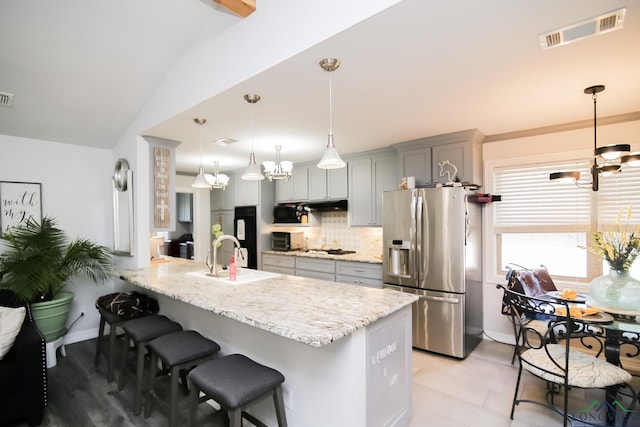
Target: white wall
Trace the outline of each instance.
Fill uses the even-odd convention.
[[[531,162],[540,161],[553,161],[559,156],[565,156],[570,153],[573,158],[581,157],[588,158],[592,156],[593,150],[593,127],[583,129],[488,143],[483,144],[483,158],[485,166],[483,192],[492,193],[492,180],[491,169],[495,166],[509,161],[509,159],[528,158]],[[485,235],[483,239],[484,253],[484,329],[490,337],[505,342],[512,342],[512,328],[505,316],[500,315],[501,294],[495,284],[506,284],[503,276],[494,274],[496,262],[495,254],[496,250],[493,244],[493,238],[490,234],[489,226],[492,220],[491,211],[491,206],[487,205],[484,209],[483,218]],[[598,146],[602,146],[616,143],[630,143],[633,151],[640,151],[640,142],[637,136],[640,132],[640,121],[631,122],[597,127]],[[576,191],[592,191],[589,189],[576,189]],[[561,287],[563,282],[557,282],[556,286]],[[576,284],[566,284],[572,287]]]
[[[38,182],[42,184],[42,198],[43,216],[55,217],[60,228],[66,231],[70,238],[80,237],[89,238],[95,242],[113,248],[113,218],[111,178],[113,174],[114,159],[111,151],[45,141],[0,135],[0,181]],[[69,324],[84,312],[84,316],[70,329],[65,341],[69,343],[84,340],[96,336],[99,317],[94,307],[95,300],[99,296],[113,291],[113,281],[98,285],[78,277],[72,285],[68,285],[66,289],[76,293],[69,319]]]

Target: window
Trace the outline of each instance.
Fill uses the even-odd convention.
[[[636,225],[640,222],[640,168],[626,168],[623,172],[610,177],[600,177],[600,191],[594,193],[590,187],[590,159],[543,163],[498,167],[494,168],[493,192],[502,196],[502,202],[492,204],[497,266],[496,271],[503,271],[505,266],[512,263],[532,268],[545,265],[554,276],[588,281],[597,276],[607,272],[608,266],[603,265],[598,257],[583,248],[588,245],[590,231],[614,226],[619,209],[635,204],[635,211],[630,222]],[[550,182],[548,175],[552,172],[576,170],[581,172],[580,189],[573,185]],[[640,263],[636,263],[630,274],[640,277]]]

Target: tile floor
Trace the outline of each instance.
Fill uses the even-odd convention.
[[[513,347],[484,339],[466,359],[461,360],[417,350],[413,350],[413,413],[409,427],[437,426],[442,427],[498,427],[502,426],[525,427],[541,426],[539,427],[562,426],[562,418],[548,409],[531,404],[523,403],[516,407],[513,422],[509,417],[517,373],[517,364],[511,365]],[[571,393],[571,408],[585,408],[596,399],[604,400],[604,390],[587,390],[573,389]],[[528,396],[544,399],[545,384],[524,371],[521,391]],[[631,420],[628,425],[640,425],[639,420]],[[637,378],[632,386],[639,390]]]

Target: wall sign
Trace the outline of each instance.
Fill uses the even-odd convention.
[[[154,161],[154,222],[153,224],[154,228],[169,228],[171,224],[170,195],[170,150],[167,148],[154,147]]]
[[[42,218],[41,191],[41,183],[15,182],[0,181],[0,233],[3,234],[16,227],[26,224],[29,219],[33,219],[39,223]]]

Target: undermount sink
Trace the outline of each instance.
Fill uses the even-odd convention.
[[[229,279],[229,270],[223,270],[219,271],[218,277],[215,277],[210,274],[208,270],[200,270],[187,273],[189,275],[210,280],[216,283],[233,285],[250,283],[256,281],[280,277],[282,274],[270,272],[245,268],[238,268],[235,282]]]

